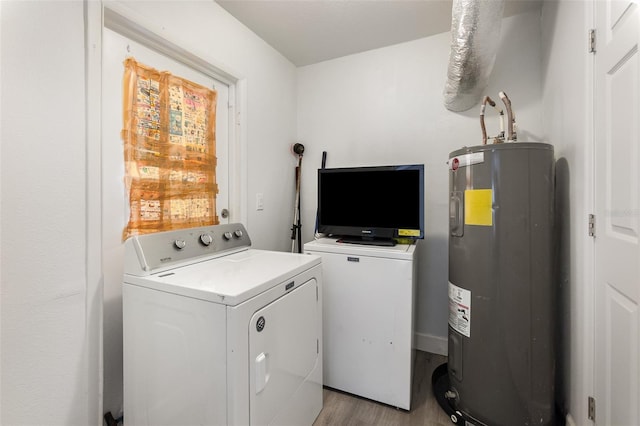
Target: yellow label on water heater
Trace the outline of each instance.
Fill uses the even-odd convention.
[[[401,236],[412,236],[419,237],[420,235],[420,230],[408,229],[398,229],[398,235]]]
[[[474,189],[472,190],[465,190],[464,201],[464,207],[465,225],[492,226],[492,189]]]

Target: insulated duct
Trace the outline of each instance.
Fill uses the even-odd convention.
[[[451,28],[452,40],[448,70],[448,77],[444,91],[444,102],[447,109],[457,112],[468,110],[480,101],[487,85],[495,61],[496,53],[500,37],[500,32],[505,0],[453,0],[452,13],[452,24]]]

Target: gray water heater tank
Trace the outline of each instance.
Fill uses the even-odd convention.
[[[554,409],[555,353],[554,246],[553,242],[555,161],[553,146],[541,143],[506,143],[465,148],[450,153],[449,162],[450,194],[448,375],[453,404],[469,423],[480,425],[555,425]]]

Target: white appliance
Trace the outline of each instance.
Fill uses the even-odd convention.
[[[132,237],[126,243],[123,295],[124,360],[124,422],[129,425],[311,425],[322,408],[322,283],[319,257],[252,249],[250,239],[242,224],[229,224],[158,233]]]
[[[387,247],[342,243],[333,238],[324,238],[304,244],[305,253],[322,256],[323,274],[323,333],[324,385],[408,410],[411,403],[411,390],[414,352],[412,346],[416,281],[416,244]]]

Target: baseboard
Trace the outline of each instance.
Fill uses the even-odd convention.
[[[423,333],[415,332],[413,345],[415,349],[423,351],[446,356],[448,352],[448,338],[446,337],[436,336],[428,334]]]
[[[566,418],[566,426],[577,426],[575,422],[570,413],[567,413]]]

